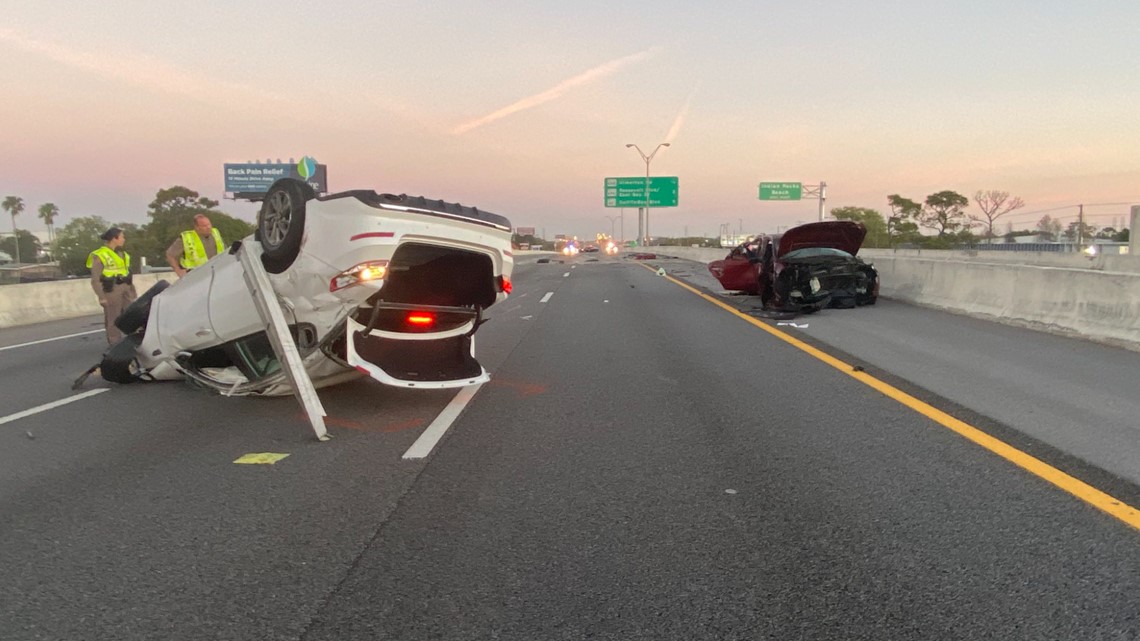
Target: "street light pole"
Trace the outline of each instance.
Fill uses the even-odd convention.
[[[634,148],[645,162],[646,166],[645,196],[644,217],[644,227],[642,227],[642,217],[639,213],[639,241],[643,246],[648,244],[649,232],[650,188],[650,162],[659,150],[663,147],[669,147],[671,143],[665,142],[658,145],[651,154],[647,155],[635,144],[626,144],[626,148]]]
[[[616,221],[621,217],[619,216],[611,216],[607,215],[603,217],[608,219],[611,223],[611,241],[615,240],[614,239],[614,225]]]

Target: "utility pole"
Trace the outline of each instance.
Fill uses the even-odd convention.
[[[1083,208],[1083,204],[1079,205],[1078,224],[1078,228],[1076,237],[1077,239],[1076,251],[1080,253],[1083,243],[1084,221]]]

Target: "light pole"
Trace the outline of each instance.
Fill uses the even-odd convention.
[[[644,215],[644,228],[642,222],[642,214],[639,214],[639,241],[643,246],[648,244],[649,232],[650,187],[650,162],[659,150],[663,147],[669,147],[671,143],[665,142],[658,145],[651,154],[647,155],[635,144],[626,144],[626,148],[634,148],[639,154],[644,161],[646,165],[645,200]]]
[[[619,216],[611,216],[607,215],[603,217],[608,219],[611,223],[611,241],[614,241],[614,225],[616,221],[621,217]]]

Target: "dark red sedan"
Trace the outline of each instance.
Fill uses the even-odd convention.
[[[849,221],[825,221],[798,226],[780,235],[761,235],[731,250],[726,258],[709,263],[708,268],[726,290],[739,291],[760,296],[765,307],[810,313],[826,307],[851,307],[875,304],[879,290],[879,277],[876,269],[856,256],[866,235],[866,228],[860,223]]]

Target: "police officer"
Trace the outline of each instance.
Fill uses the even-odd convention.
[[[179,238],[165,251],[168,263],[181,279],[191,269],[201,266],[214,256],[224,251],[224,243],[219,231],[213,227],[209,218],[203,214],[199,214],[194,217],[195,225],[194,229],[182,232]]]
[[[100,236],[105,244],[89,254],[85,265],[91,270],[91,284],[104,311],[106,333],[108,344],[113,345],[122,339],[122,332],[114,325],[114,321],[129,304],[137,298],[130,270],[130,255],[121,249],[125,243],[124,231],[117,227],[112,227]]]

